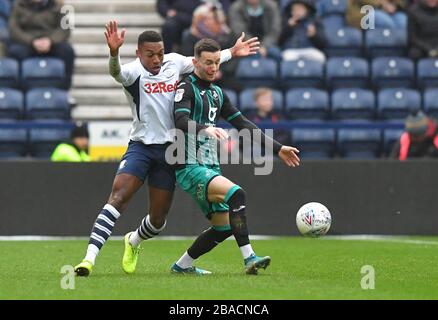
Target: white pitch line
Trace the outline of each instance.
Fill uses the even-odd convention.
[[[320,239],[331,240],[356,241],[377,241],[397,243],[411,244],[422,245],[438,245],[438,241],[424,240],[419,240],[406,238],[395,236],[387,236],[383,235],[379,236],[373,235],[347,235],[343,236],[327,236]]]
[[[89,237],[85,237],[83,236],[79,237],[65,236],[67,237],[59,236],[41,236],[29,235],[23,236],[0,236],[0,241],[63,241],[80,240],[82,241],[89,240]],[[156,240],[194,240],[197,236],[158,236],[157,238],[153,238],[147,241]],[[251,235],[250,238],[252,240],[268,240],[278,238],[278,237],[263,235]],[[125,238],[122,236],[112,236],[108,241],[114,240],[119,241]],[[235,240],[231,237],[226,240]]]

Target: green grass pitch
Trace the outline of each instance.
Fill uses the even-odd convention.
[[[123,251],[122,241],[109,241],[102,250],[92,274],[87,278],[75,278],[74,290],[61,289],[62,265],[76,265],[82,258],[88,241],[0,241],[0,299],[191,299],[279,299],[283,300],[296,299],[438,299],[438,238],[427,237],[405,238],[395,241],[372,241],[321,239],[295,237],[267,240],[253,240],[253,246],[259,255],[270,255],[273,261],[267,270],[261,270],[258,276],[244,275],[240,253],[234,241],[227,241],[197,261],[197,265],[213,272],[211,276],[170,275],[169,268],[193,241],[189,240],[155,240],[144,243],[136,273],[132,275],[123,274],[120,263]],[[372,274],[360,272],[364,265],[371,265],[375,270],[374,289],[361,289],[361,282],[372,283],[361,279]]]

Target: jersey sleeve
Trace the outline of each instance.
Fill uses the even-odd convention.
[[[128,86],[132,84],[136,80],[139,75],[139,71],[137,67],[136,61],[127,64],[121,65],[120,61],[120,57],[119,55],[115,57],[110,56],[109,61],[109,72],[112,77],[118,82],[124,86]]]
[[[272,143],[274,153],[278,153],[282,147],[282,144],[271,138],[265,135],[261,129],[257,127],[254,123],[247,119],[236,107],[232,105],[226,93],[223,93],[224,99],[223,105],[221,111],[221,117],[234,126],[238,130],[246,129],[250,130],[251,139],[255,141],[264,148],[267,142]],[[255,131],[259,134],[254,135]]]
[[[176,63],[177,66],[180,73],[181,74],[186,74],[190,73],[194,71],[193,60],[193,56],[188,57],[175,53],[170,53],[166,55],[166,60],[171,60]],[[219,62],[223,63],[229,61],[232,57],[231,51],[228,49],[226,49],[221,51],[221,61]]]

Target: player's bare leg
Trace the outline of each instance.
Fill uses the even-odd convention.
[[[116,176],[113,183],[112,190],[107,203],[99,214],[95,222],[91,233],[86,255],[82,262],[75,267],[75,271],[78,276],[88,276],[91,272],[97,256],[102,247],[111,234],[117,220],[124,211],[133,195],[136,193],[143,183],[140,179],[133,175],[123,173]]]

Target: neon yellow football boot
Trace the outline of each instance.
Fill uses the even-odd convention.
[[[90,261],[86,260],[83,260],[81,263],[74,267],[74,269],[76,276],[85,277],[89,276],[90,275],[92,271],[93,265]]]
[[[140,250],[140,246],[139,245],[136,249],[130,244],[129,239],[130,235],[134,232],[130,232],[125,235],[124,240],[125,247],[124,252],[122,263],[122,267],[125,273],[130,274],[134,273],[135,271],[138,258]]]

